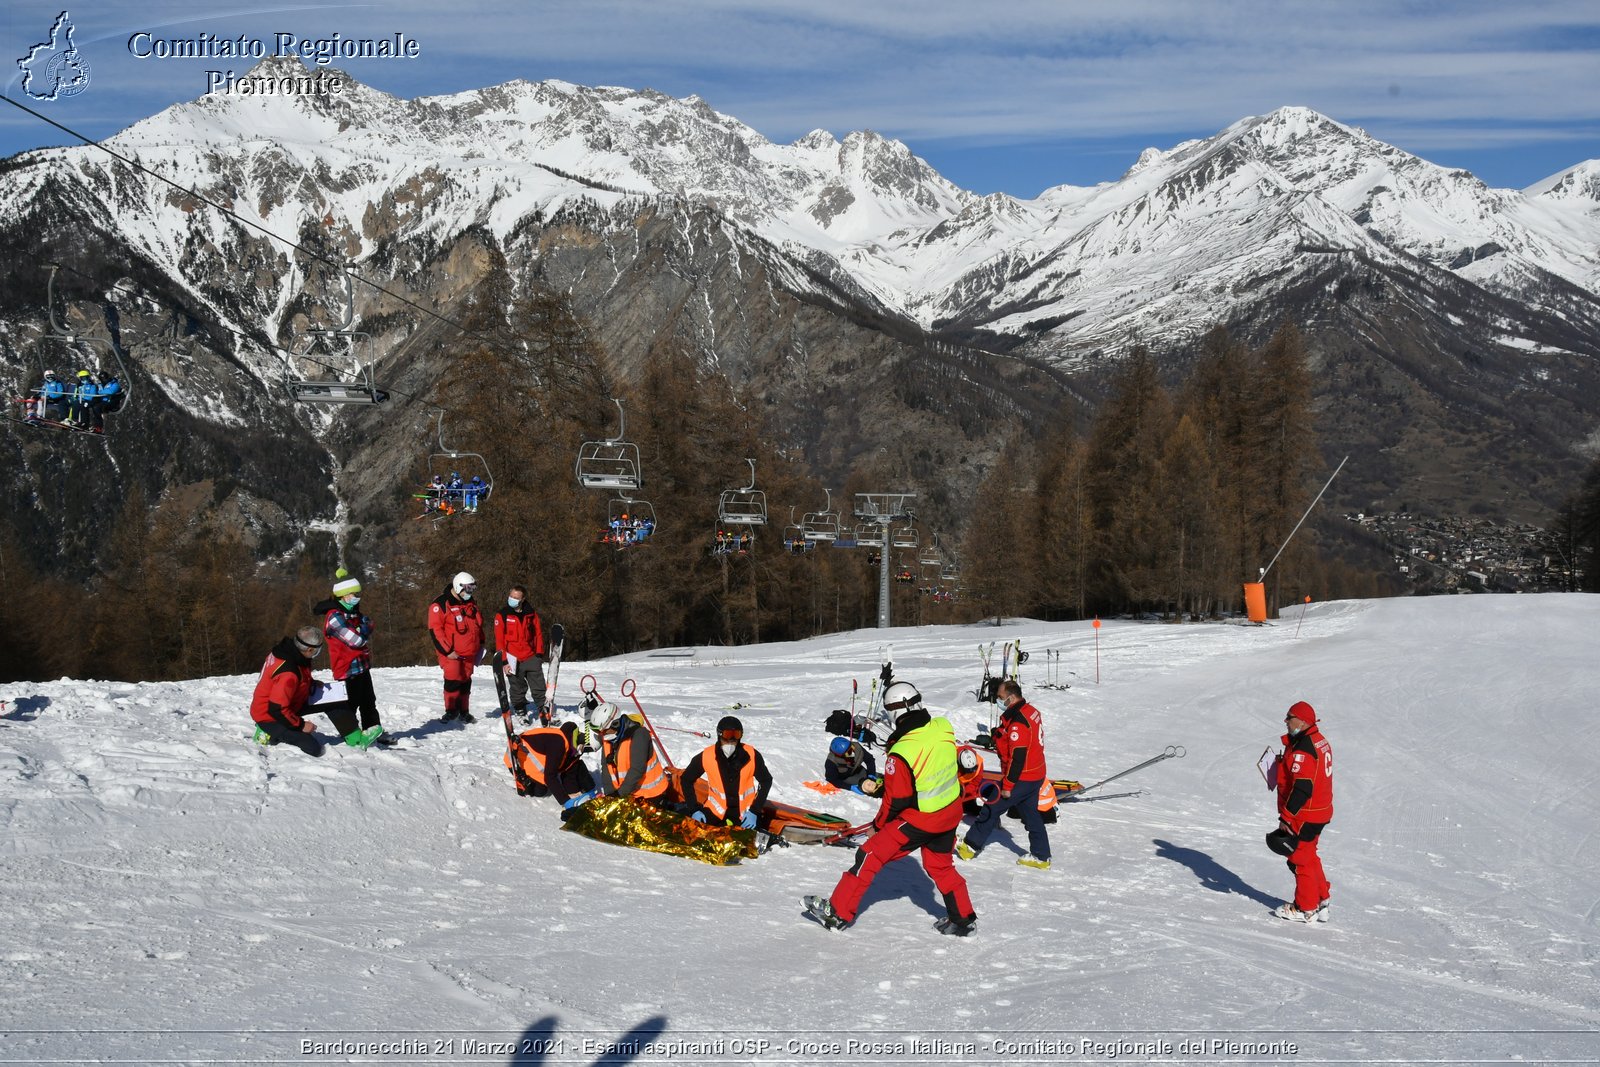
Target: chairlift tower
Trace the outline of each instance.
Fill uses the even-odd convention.
[[[878,628],[888,628],[890,624],[890,606],[889,527],[896,522],[908,522],[912,517],[911,505],[916,493],[859,493],[855,495],[854,516],[864,523],[880,526],[884,541],[879,560],[879,589]]]

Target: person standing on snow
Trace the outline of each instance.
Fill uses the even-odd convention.
[[[370,641],[373,630],[371,619],[358,610],[361,588],[360,582],[341,568],[337,572],[331,598],[318,603],[312,610],[323,619],[323,631],[327,638],[332,672],[334,680],[344,682],[349,703],[359,711],[361,725],[363,729],[381,725],[372,682]],[[376,743],[381,747],[394,746],[396,740],[387,733],[381,733]]]
[[[482,616],[473,600],[476,584],[472,575],[463,571],[456,574],[447,590],[430,603],[428,622],[429,631],[443,674],[444,722],[460,721],[468,725],[476,720],[469,709],[473,670],[484,653],[484,629]]]
[[[955,868],[952,854],[963,811],[962,773],[954,731],[947,719],[931,717],[923,707],[920,694],[909,682],[893,682],[883,693],[883,709],[896,714],[895,730],[888,739],[881,807],[872,824],[877,832],[858,850],[854,866],[843,874],[831,897],[809,896],[802,899],[808,913],[829,929],[841,930],[853,925],[862,897],[881,867],[920,849],[923,867],[942,896],[948,914],[934,924],[939,933],[963,937],[975,930],[976,920],[965,880]]]
[[[1041,788],[1048,777],[1043,747],[1042,720],[1039,711],[1024,700],[1019,682],[1008,678],[999,683],[997,695],[1004,708],[993,736],[1001,767],[999,798],[984,806],[956,851],[965,860],[975,859],[999,824],[1000,816],[1015,808],[1020,814],[1029,838],[1029,853],[1016,861],[1019,865],[1044,870],[1050,867],[1050,844],[1039,806]]]
[[[312,661],[325,643],[321,629],[307,625],[276,645],[266,659],[252,695],[250,714],[256,724],[255,739],[261,745],[287,743],[314,757],[322,756],[325,747],[314,735],[315,728],[304,716],[311,711],[327,714],[346,744],[364,750],[381,735],[382,728],[377,726],[364,730],[358,728],[354,711],[347,700],[310,705],[314,695],[322,686],[312,678]]]
[[[746,829],[756,829],[758,813],[766,802],[773,779],[761,754],[751,746],[742,742],[743,730],[741,721],[732,715],[722,718],[717,725],[716,741],[690,760],[680,776],[679,787],[688,805],[692,806],[692,817],[701,824],[737,826]],[[699,802],[695,785],[703,775],[710,790],[704,802]]]
[[[1318,729],[1316,712],[1311,705],[1301,700],[1290,707],[1285,718],[1287,733],[1280,738],[1285,747],[1276,765],[1276,785],[1279,826],[1267,836],[1268,847],[1285,858],[1295,877],[1295,898],[1273,910],[1279,918],[1303,922],[1327,922],[1330,889],[1318,851],[1318,838],[1333,814],[1332,756],[1330,745]]]
[[[495,613],[492,624],[496,651],[495,662],[507,680],[510,709],[526,722],[528,717],[528,697],[530,690],[542,702],[546,684],[542,666],[548,659],[540,615],[527,603],[525,587],[515,585],[510,588],[505,606]],[[549,725],[541,703],[541,725]]]

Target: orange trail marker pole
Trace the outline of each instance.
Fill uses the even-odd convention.
[[[1099,644],[1098,638],[1101,625],[1101,621],[1096,616],[1092,622],[1095,638],[1096,676],[1096,685],[1100,684],[1100,667]]]
[[[1311,602],[1311,598],[1308,594],[1304,599],[1301,616],[1297,623],[1295,634],[1296,639],[1305,615],[1306,607]]]

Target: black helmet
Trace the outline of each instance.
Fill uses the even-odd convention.
[[[731,741],[736,742],[742,740],[743,730],[741,721],[732,715],[728,715],[719,720],[716,730],[717,738],[721,741]]]

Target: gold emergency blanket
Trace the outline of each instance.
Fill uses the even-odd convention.
[[[688,858],[716,865],[731,865],[743,858],[755,858],[758,854],[755,831],[709,826],[627,798],[601,796],[577,807],[569,813],[562,829],[599,841]]]

